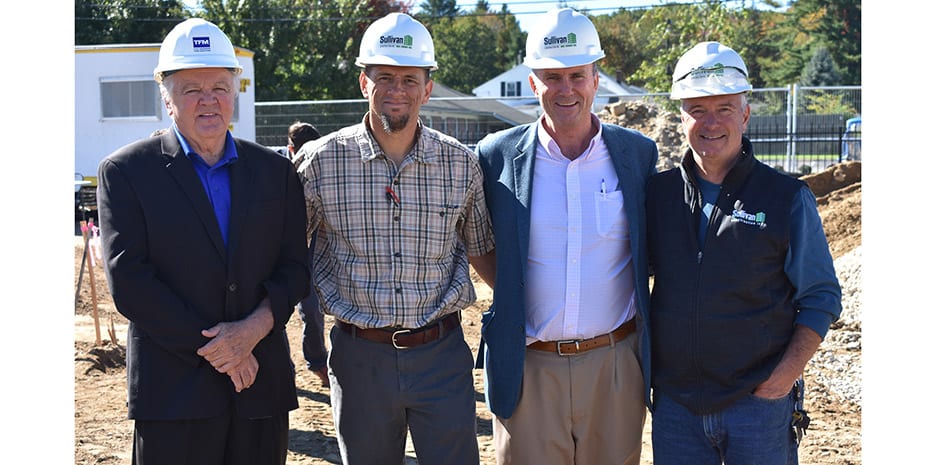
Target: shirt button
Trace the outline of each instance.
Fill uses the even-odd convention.
[[[395,252],[397,253],[394,253],[394,257],[399,258],[403,255],[399,252]]]
[[[396,294],[400,294],[402,293],[402,289],[400,288],[396,288],[395,291]]]
[[[237,291],[238,287],[239,286],[235,283],[231,283],[228,285],[228,289],[230,292],[234,292]]]
[[[400,220],[398,216],[394,216],[396,217],[393,217],[393,220],[397,222]]]

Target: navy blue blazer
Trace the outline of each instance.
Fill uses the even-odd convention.
[[[306,217],[302,187],[290,162],[270,150],[248,141],[235,139],[238,158],[229,168],[232,204],[227,249],[206,192],[190,160],[184,154],[173,130],[162,136],[143,139],[117,150],[100,162],[98,174],[98,202],[105,271],[117,310],[128,318],[127,365],[129,418],[149,420],[199,419],[219,416],[233,406],[242,417],[267,417],[297,408],[294,373],[284,329],[296,303],[309,292],[309,276],[305,238]],[[274,316],[273,330],[252,350],[260,365],[256,380],[251,387],[237,394],[229,377],[217,371],[195,351],[210,340],[199,333],[221,322],[242,320],[265,298],[269,296]]]
[[[525,296],[527,257],[529,246],[530,206],[537,140],[537,122],[488,135],[478,144],[476,149],[483,172],[486,200],[492,219],[496,244],[496,281],[492,305],[483,315],[481,354],[476,367],[485,367],[485,387],[487,404],[494,415],[509,419],[520,400],[526,339],[525,332]],[[602,137],[612,158],[623,194],[630,234],[635,278],[637,318],[641,359],[648,407],[650,386],[649,295],[649,276],[646,246],[645,187],[647,179],[655,173],[658,153],[655,143],[637,131],[610,124],[602,124]]]

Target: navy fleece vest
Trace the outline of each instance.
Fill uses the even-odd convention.
[[[701,248],[696,236],[702,207],[701,196],[696,183],[690,154],[686,155],[683,166],[657,175],[651,181],[647,199],[650,261],[654,272],[654,288],[651,298],[652,382],[656,395],[666,394],[699,415],[720,410],[751,391],[768,377],[781,358],[791,336],[796,313],[792,300],[794,290],[783,270],[789,243],[790,211],[802,183],[759,162],[754,157],[747,139],[740,159],[725,178]]]

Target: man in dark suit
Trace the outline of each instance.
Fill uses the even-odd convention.
[[[106,273],[116,307],[130,321],[127,346],[128,400],[129,418],[135,420],[132,463],[143,465],[191,463],[208,464],[285,464],[289,411],[298,406],[285,326],[297,302],[308,293],[309,275],[306,257],[304,201],[299,181],[290,161],[259,145],[235,138],[228,131],[239,87],[237,77],[241,70],[229,39],[213,23],[191,18],[175,27],[164,40],[155,73],[172,126],[168,133],[129,144],[110,155],[100,163],[98,197]]]
[[[483,316],[486,398],[493,415],[493,434],[497,464],[639,464],[648,388],[649,349],[647,326],[649,322],[644,200],[646,180],[655,173],[657,150],[654,142],[636,131],[600,122],[591,109],[599,84],[597,61],[605,57],[595,28],[588,17],[567,8],[547,12],[527,39],[525,64],[533,70],[528,81],[544,112],[536,122],[491,134],[477,145],[486,198],[496,241],[495,270],[489,256],[471,262],[486,282],[494,286],[493,305]]]

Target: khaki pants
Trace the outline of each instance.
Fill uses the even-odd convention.
[[[493,417],[493,435],[498,465],[602,465],[639,464],[646,411],[643,392],[644,385],[637,354],[637,336],[636,331],[612,347],[599,348],[574,356],[560,356],[555,353],[526,349],[522,396],[519,404],[509,419]]]

